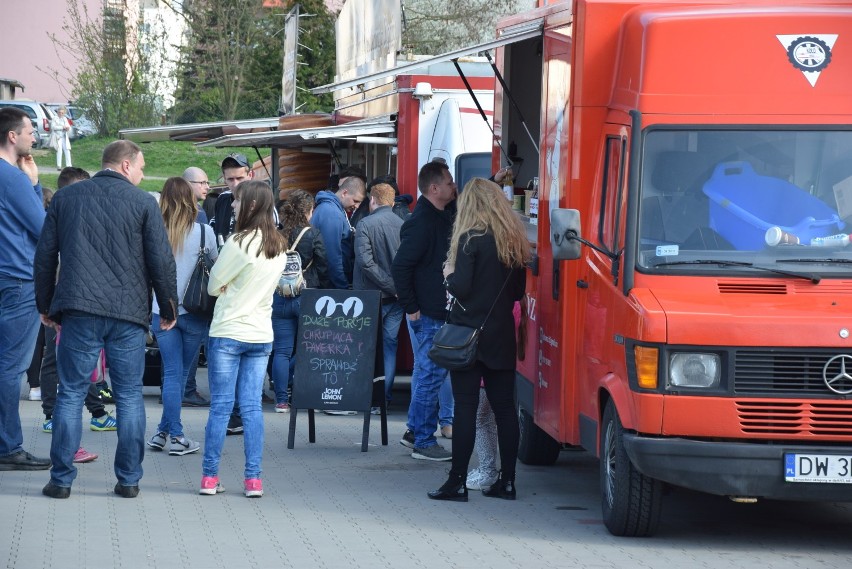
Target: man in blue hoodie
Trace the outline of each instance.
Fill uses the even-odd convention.
[[[346,289],[351,287],[351,269],[354,259],[354,233],[347,214],[355,210],[365,198],[365,182],[358,176],[349,176],[341,179],[336,193],[324,189],[317,194],[315,209],[310,223],[320,230],[326,249],[329,277],[334,288]],[[348,278],[346,267],[350,269]]]
[[[17,470],[42,470],[50,467],[50,460],[35,457],[22,449],[23,438],[19,412],[20,378],[29,366],[36,341],[39,323],[35,299],[33,264],[37,242],[41,233],[45,215],[42,198],[42,189],[38,181],[38,170],[30,153],[35,140],[33,124],[27,114],[16,108],[1,108],[0,113],[0,206],[3,222],[0,226],[0,471]]]

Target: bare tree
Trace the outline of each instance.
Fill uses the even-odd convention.
[[[532,8],[535,4],[534,0],[402,0],[404,19],[403,44],[405,50],[418,55],[434,55],[482,42],[494,38],[497,20],[504,16]]]
[[[222,118],[229,119],[235,118],[248,79],[246,69],[264,29],[255,23],[263,17],[262,4],[257,0],[185,0],[181,2],[174,0],[160,0],[172,9],[176,16],[184,19],[187,26],[188,40],[183,52],[181,67],[179,103],[186,108],[212,106],[216,109],[206,109],[207,114],[213,112]]]
[[[157,76],[149,68],[145,50],[139,49],[136,15],[126,13],[117,2],[106,2],[104,11],[94,16],[77,0],[70,0],[67,6],[67,16],[63,29],[66,33],[66,39],[60,39],[55,35],[49,34],[59,61],[70,57],[80,63],[77,73],[68,79],[75,104],[84,110],[86,115],[96,126],[100,134],[107,135],[115,134],[120,128],[149,125],[155,122],[159,112],[155,81]],[[56,68],[42,69],[60,82],[61,74]]]

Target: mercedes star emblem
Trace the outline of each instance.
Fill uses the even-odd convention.
[[[838,394],[844,395],[852,393],[852,355],[843,354],[832,357],[826,364],[823,369],[823,378],[826,385],[830,390]]]

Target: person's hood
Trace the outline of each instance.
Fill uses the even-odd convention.
[[[334,192],[327,190],[323,190],[318,192],[316,198],[316,205],[323,203],[332,203],[343,212],[343,207],[341,202]]]

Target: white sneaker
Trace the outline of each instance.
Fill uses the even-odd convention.
[[[28,400],[33,401],[41,401],[42,399],[40,386],[35,388],[30,388],[28,396]]]
[[[497,472],[484,472],[481,468],[477,468],[470,471],[467,476],[466,485],[470,490],[487,490],[497,482],[499,475]]]
[[[169,455],[176,456],[181,456],[199,451],[200,449],[200,443],[192,440],[184,436],[179,437],[171,437],[169,452]]]

